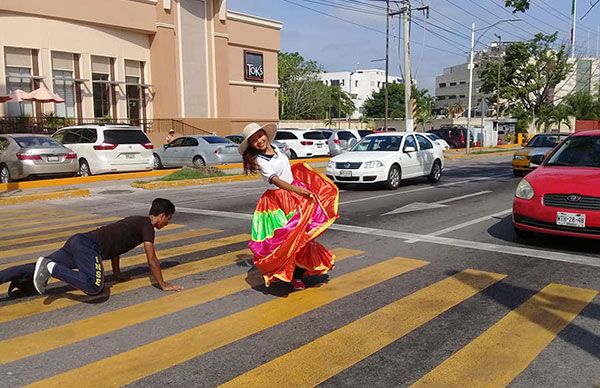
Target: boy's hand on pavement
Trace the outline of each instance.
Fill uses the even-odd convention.
[[[132,278],[130,276],[122,273],[118,273],[120,274],[114,274],[116,280],[120,282],[128,281]]]
[[[161,287],[162,290],[165,291],[180,291],[184,288],[180,285],[176,285],[168,283],[164,283]]]

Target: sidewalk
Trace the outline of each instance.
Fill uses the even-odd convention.
[[[0,207],[25,203],[65,198],[86,197],[94,193],[98,193],[116,191],[133,191],[142,189],[149,190],[221,183],[260,179],[260,176],[244,176],[242,163],[237,164],[219,165],[215,166],[227,173],[227,176],[200,179],[171,181],[161,181],[140,183],[140,181],[151,181],[155,179],[172,173],[179,169],[159,170],[144,172],[99,175],[95,176],[16,182],[7,184],[0,184]],[[449,150],[444,153],[445,160],[468,159],[489,156],[497,156],[511,153],[522,147],[516,145],[508,145],[489,148],[472,148],[470,153],[466,154],[465,149]],[[294,159],[292,164],[307,162],[313,167],[320,171],[324,170],[330,158]]]

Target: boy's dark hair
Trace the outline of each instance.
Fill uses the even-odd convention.
[[[162,198],[157,198],[152,201],[151,207],[148,215],[157,216],[164,213],[168,215],[171,215],[175,213],[175,207],[173,203],[169,200]]]

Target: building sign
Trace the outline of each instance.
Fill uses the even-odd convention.
[[[247,80],[263,82],[264,78],[263,59],[263,54],[258,52],[244,51],[244,79]]]

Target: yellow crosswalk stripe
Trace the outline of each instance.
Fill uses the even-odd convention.
[[[49,231],[52,230],[69,228],[86,225],[96,224],[105,222],[116,221],[122,218],[116,217],[105,217],[103,218],[98,218],[90,219],[67,223],[56,224],[32,228],[28,228],[23,230],[13,230],[2,232],[0,232],[0,238],[8,237],[13,236],[19,236],[25,234],[30,234]]]
[[[82,233],[90,231],[102,225],[100,224],[94,225],[57,232],[51,233],[45,233],[32,236],[14,238],[0,241],[0,247],[4,247],[22,244],[54,239],[58,238],[69,237],[73,235],[78,233]],[[173,230],[183,228],[187,225],[179,224],[168,224],[165,228],[161,229],[161,233],[163,231]]]
[[[598,293],[597,291],[556,284],[550,284],[507,315],[466,346],[461,349],[414,384],[413,387],[436,386],[440,387],[487,386],[506,386],[527,367],[556,336],[559,332],[565,328]]]
[[[99,297],[90,297],[79,291],[55,295],[51,295],[5,306],[0,306],[0,323],[6,322],[71,306],[81,302],[95,299]],[[177,265],[162,271],[164,280],[168,281],[202,272],[238,263],[240,259],[250,253],[247,249]],[[115,295],[152,285],[149,275],[145,274],[122,283],[116,283],[110,286],[110,295]],[[219,239],[222,246],[249,240],[250,235],[242,234],[227,239]],[[212,244],[203,246],[187,253],[192,253],[217,247],[212,239]]]
[[[17,209],[11,210],[0,210],[0,217],[9,217],[18,216],[21,214],[28,214],[37,213],[45,211],[55,211],[59,212],[61,209],[46,206],[40,207],[32,207],[26,206],[28,207],[21,207]]]
[[[70,386],[77,385],[84,381],[92,385],[115,386],[125,385],[191,359],[289,320],[350,295],[426,265],[425,261],[400,258],[395,258],[334,278],[322,287],[308,288],[301,292],[292,293],[286,298],[279,298],[165,338],[139,347],[32,384],[32,386]],[[90,382],[89,376],[95,376]]]
[[[65,216],[66,215],[62,215],[55,217],[50,217],[46,216],[39,219],[22,221],[20,220],[13,220],[13,222],[3,222],[0,226],[0,231],[2,231],[17,228],[22,228],[27,227],[33,225],[43,224],[48,225],[53,225],[62,224],[68,222],[76,221],[84,219],[89,219],[95,215],[82,213],[83,214],[77,214]]]
[[[500,274],[471,270],[466,270],[453,276],[431,285],[363,317],[347,325],[244,374],[223,385],[223,387],[275,386],[312,387],[319,384],[378,351],[446,311],[505,277]]]
[[[257,273],[253,274],[257,276],[238,275],[195,288],[168,295],[163,297],[77,321],[53,328],[5,340],[0,342],[0,364],[12,362],[27,357],[98,336],[146,321],[164,316],[228,296],[259,285],[263,282],[262,277]],[[343,248],[333,249],[337,262],[365,252]],[[252,255],[247,255],[244,259],[250,259]]]
[[[33,253],[50,252],[59,249],[64,245],[64,241],[50,243],[27,247],[4,250],[0,252],[0,259],[12,257],[28,255]],[[159,244],[181,240],[196,237],[200,237],[209,234],[220,232],[222,230],[210,229],[199,229],[201,230],[189,231],[167,235],[160,235],[156,237],[155,243]],[[27,261],[31,263],[31,260]]]
[[[44,219],[51,216],[69,215],[76,214],[76,212],[70,210],[64,209],[55,209],[53,210],[48,210],[37,212],[31,212],[25,211],[21,214],[17,214],[7,217],[0,215],[5,220],[9,218],[13,221],[17,221],[31,219]]]

